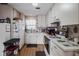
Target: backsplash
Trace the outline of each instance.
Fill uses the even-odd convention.
[[[68,37],[77,38],[79,38],[79,24],[75,24],[77,25],[67,25],[63,26],[68,28]]]

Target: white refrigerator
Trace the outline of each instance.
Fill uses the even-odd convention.
[[[24,44],[24,36],[25,26],[25,22],[20,20],[19,21],[15,21],[13,25],[13,38],[20,38],[19,46],[20,50],[21,48]]]
[[[3,42],[6,42],[4,41],[10,40],[10,24],[8,23],[0,23],[0,56],[3,56],[4,47]]]

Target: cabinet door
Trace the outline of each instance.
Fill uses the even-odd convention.
[[[4,23],[0,23],[0,56],[3,56],[4,47],[3,42],[7,41],[6,38],[6,31],[5,27],[6,29],[6,24]]]
[[[57,56],[57,51],[54,43],[50,42],[50,55],[53,56]]]
[[[50,53],[51,51],[50,55],[55,56],[73,56],[73,52],[71,51],[63,51],[60,47],[53,43],[51,44]]]
[[[60,17],[61,17],[62,23],[62,25],[72,25],[74,22],[73,15],[74,17],[73,12],[73,4],[65,3],[66,4],[62,4],[60,5],[62,13]]]
[[[36,34],[37,44],[44,44],[44,34],[42,33],[38,33]]]
[[[78,22],[77,23],[78,19],[78,5],[73,3],[63,3],[61,4],[55,4],[54,8],[55,10],[55,16],[60,19],[61,23],[61,25],[68,25],[77,24]]]
[[[73,16],[74,20],[74,24],[79,24],[79,4],[77,3],[75,4],[74,2],[73,7],[73,13],[74,11],[73,15],[74,17]]]
[[[63,50],[61,49],[55,44],[54,47],[56,52],[56,56],[65,56],[65,54]]]
[[[29,44],[37,44],[37,40],[36,35],[35,33],[26,33],[26,43]]]
[[[37,33],[31,33],[30,36],[30,43],[33,44],[37,44],[37,38],[35,37],[37,37],[36,34]]]
[[[50,49],[50,55],[55,56],[65,56],[64,51],[59,48],[55,43],[51,42]]]

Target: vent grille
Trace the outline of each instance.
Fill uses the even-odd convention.
[[[8,3],[0,3],[2,5],[8,5]]]

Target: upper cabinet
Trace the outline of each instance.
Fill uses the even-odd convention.
[[[74,13],[73,10],[74,12],[73,7],[74,4],[70,4],[66,3],[64,4],[56,4],[55,7],[55,16],[59,18],[61,22],[61,25],[69,25],[74,24],[74,20],[73,15],[74,17]]]
[[[14,19],[15,17],[20,18],[21,15],[17,10],[13,9],[13,15]]]
[[[79,16],[78,18],[79,14],[79,4],[77,3],[58,3],[54,5],[48,13],[47,17],[48,15],[47,20],[48,26],[51,26],[50,23],[56,21],[57,18],[58,20],[59,18],[60,22],[61,27],[62,25],[66,25],[79,24]],[[52,13],[52,14],[51,15],[51,13]]]
[[[37,27],[46,27],[46,23],[45,16],[37,16]]]
[[[77,3],[75,4],[74,2],[73,10],[74,14],[73,12],[74,19],[73,17],[74,20],[74,24],[79,24],[79,4]]]
[[[61,20],[61,25],[66,25],[79,24],[78,17],[79,16],[78,13],[79,13],[78,8],[78,4],[59,4],[60,9],[58,10],[60,10],[59,13],[60,11],[59,15],[56,16],[59,16],[60,22]]]
[[[50,27],[52,22],[54,22],[55,21],[54,10],[51,8],[46,16],[47,24],[48,27]],[[52,12],[52,10],[53,10],[53,11]]]

